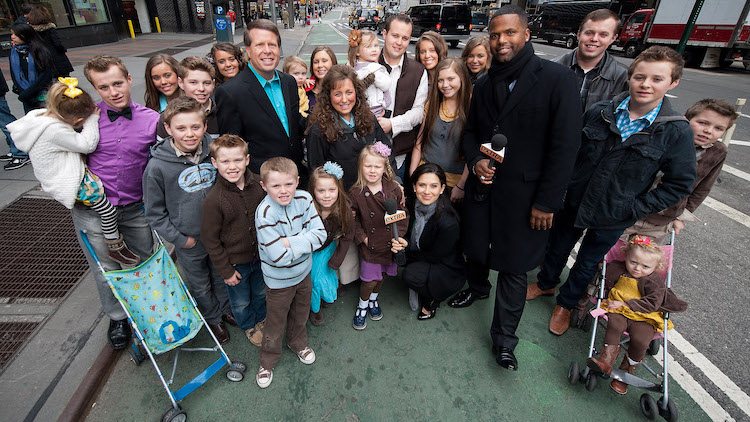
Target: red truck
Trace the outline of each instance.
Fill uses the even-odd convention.
[[[705,0],[687,43],[684,54],[688,66],[713,67],[727,67],[736,59],[744,59],[746,64],[750,59],[750,22],[747,17],[750,10],[750,0]],[[651,45],[664,45],[677,47],[692,11],[694,0],[657,0],[653,9],[642,9],[635,12],[627,19],[619,35],[618,45],[623,47],[626,57],[634,57],[641,51]]]

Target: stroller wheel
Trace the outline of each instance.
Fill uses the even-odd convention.
[[[659,410],[657,406],[656,402],[653,397],[646,393],[645,393],[640,396],[640,404],[641,410],[644,416],[650,420],[654,420],[659,414]]]
[[[586,378],[585,385],[586,390],[590,392],[594,391],[596,388],[598,383],[598,379],[597,375],[590,371]]]
[[[676,422],[678,419],[678,414],[676,406],[673,400],[667,400],[667,406],[666,410],[663,409],[663,405],[664,397],[662,396],[657,402],[658,409],[661,416],[668,422]]]
[[[244,372],[241,371],[237,369],[228,369],[226,372],[226,376],[230,381],[235,382],[239,382],[243,380],[244,376]]]
[[[145,355],[142,350],[140,344],[131,343],[127,349],[130,356],[131,361],[138,367],[145,359]]]
[[[655,339],[651,341],[647,350],[648,355],[654,356],[658,354],[660,349],[660,343],[659,339]]]
[[[577,362],[573,361],[570,365],[569,368],[568,375],[567,375],[569,383],[574,385],[579,381],[580,371],[579,366]]]
[[[179,405],[178,404],[176,408],[171,406],[163,415],[161,421],[164,422],[183,422],[187,421],[187,414],[183,411]]]
[[[231,368],[234,369],[235,369],[243,373],[246,372],[247,366],[244,362],[238,361],[232,361],[232,365]]]

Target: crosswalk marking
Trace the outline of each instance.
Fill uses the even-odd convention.
[[[750,173],[748,173],[728,165],[724,164],[722,168],[722,170],[727,172],[728,173],[741,178],[747,181],[750,181]]]

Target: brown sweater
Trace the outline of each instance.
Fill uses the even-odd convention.
[[[684,312],[687,308],[687,303],[677,298],[671,289],[667,288],[664,278],[656,271],[648,276],[637,279],[639,292],[641,295],[641,299],[631,299],[626,302],[628,308],[636,312],[649,313],[658,311],[665,312]],[[610,289],[614,287],[622,274],[628,276],[625,265],[622,261],[614,261],[607,264],[605,277],[606,281],[606,287],[605,298]]]
[[[361,188],[354,186],[350,189],[349,195],[355,215],[354,222],[354,242],[359,245],[359,255],[361,259],[369,263],[385,265],[390,265],[393,261],[391,249],[391,242],[393,238],[390,225],[386,226],[384,221],[385,213],[385,199],[395,199],[400,208],[402,193],[398,184],[394,181],[383,181],[382,192],[372,193],[367,187]],[[397,223],[400,238],[404,237],[408,227],[408,218]],[[368,240],[367,244],[363,243],[366,237]]]
[[[258,258],[257,237],[255,231],[254,215],[257,207],[266,195],[259,183],[260,179],[247,168],[245,175],[245,187],[242,191],[234,184],[219,176],[215,185],[204,200],[200,235],[200,239],[208,252],[213,264],[223,279],[228,279],[235,273],[234,265],[250,263]]]
[[[704,149],[701,147],[696,147],[696,154],[700,153],[697,159],[696,170],[696,180],[692,192],[680,202],[669,208],[661,212],[649,215],[643,219],[647,222],[656,225],[666,225],[673,221],[682,214],[685,209],[693,213],[707,196],[718,178],[727,155],[727,148],[722,142],[715,142],[710,148]]]
[[[339,218],[331,214],[325,219],[323,219],[323,224],[327,234],[326,241],[319,250],[326,248],[333,242],[338,239],[339,243],[328,262],[328,266],[334,270],[338,270],[341,266],[351,244],[354,239],[354,219],[351,220],[346,232],[342,232],[342,227]]]

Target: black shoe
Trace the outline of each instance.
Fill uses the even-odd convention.
[[[421,309],[420,310],[417,315],[417,319],[420,320],[426,320],[434,318],[436,313],[436,308],[428,312],[430,313],[424,314]]]
[[[30,159],[28,158],[12,158],[4,167],[5,170],[13,170],[18,169],[30,163]]]
[[[487,298],[490,296],[488,294],[482,295],[476,294],[478,293],[473,293],[469,288],[460,292],[453,297],[448,303],[449,306],[455,308],[462,308],[470,306],[474,301]]]
[[[10,161],[13,159],[13,155],[11,153],[8,153],[0,155],[0,161]]]
[[[505,347],[501,347],[493,346],[493,351],[496,351],[496,362],[502,367],[506,369],[516,371],[518,368],[518,363],[512,349]]]
[[[231,311],[230,309],[229,311],[228,311],[222,315],[222,320],[226,323],[233,326],[238,327],[238,324],[234,316]]]
[[[128,346],[132,333],[127,319],[122,320],[111,320],[108,332],[108,337],[111,347],[115,350],[123,349]]]

